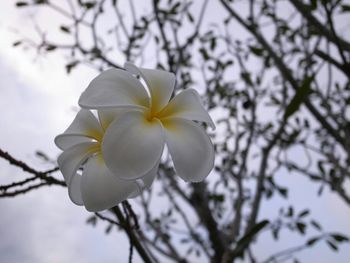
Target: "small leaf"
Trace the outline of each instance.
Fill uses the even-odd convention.
[[[46,51],[52,51],[56,49],[57,47],[53,45],[49,45],[46,47]]]
[[[295,224],[297,225],[296,226],[299,232],[304,235],[305,234],[305,230],[306,226],[304,223],[299,222]]]
[[[83,7],[87,8],[85,9],[90,9],[94,7],[96,4],[96,2],[85,2],[87,3],[83,3]]]
[[[318,164],[319,171],[322,172],[320,173],[324,175],[325,173],[325,171],[323,167],[323,161],[318,161],[317,166]]]
[[[194,23],[194,19],[191,13],[189,12],[187,12],[187,17],[191,23]]]
[[[225,196],[222,194],[212,194],[214,195],[210,195],[209,198],[209,199],[214,201],[215,202],[223,202],[225,200]]]
[[[105,230],[105,233],[108,234],[110,233],[113,227],[113,225],[111,224],[107,226]]]
[[[30,5],[26,2],[24,2],[20,1],[22,2],[17,2],[16,5],[16,7],[22,7]]]
[[[50,2],[47,0],[35,0],[34,4],[40,5],[41,4],[46,4]]]
[[[341,12],[350,12],[350,5],[344,4],[342,5],[341,6]]]
[[[246,83],[251,86],[253,85],[253,83],[250,76],[250,73],[246,72],[242,72],[241,75],[241,76],[245,82]]]
[[[327,240],[326,242],[331,249],[335,251],[338,251],[338,247],[333,243],[332,242]]]
[[[210,49],[213,51],[216,47],[217,43],[216,45],[216,39],[214,36],[210,41]]]
[[[22,41],[17,41],[13,43],[12,46],[14,47],[18,46],[22,44]]]
[[[319,189],[317,193],[318,196],[321,196],[323,192],[325,184],[322,184]]]
[[[303,210],[303,211],[299,213],[298,217],[301,218],[306,216],[311,212],[307,209]]]
[[[70,29],[68,27],[64,26],[60,26],[60,30],[66,33],[70,33]]]
[[[319,225],[320,224],[315,221],[313,220],[310,222],[312,226],[318,230],[322,230],[322,227]]]
[[[250,51],[256,55],[257,56],[261,56],[263,55],[263,51],[265,51],[261,48],[253,46],[249,46]]]
[[[248,233],[240,239],[237,243],[237,247],[244,247],[248,244],[249,244],[251,240],[255,237],[257,233],[261,231],[265,226],[269,224],[269,221],[267,220],[263,220],[252,227]]]
[[[294,211],[293,207],[289,206],[291,207],[288,207],[288,211],[286,215],[288,217],[292,217],[294,215]]]
[[[180,2],[178,2],[170,9],[169,13],[174,14],[178,13],[178,9],[180,6]]]
[[[78,65],[79,61],[74,61],[66,65],[66,70],[67,74],[71,73],[71,70]]]
[[[39,150],[35,152],[36,156],[47,162],[51,159],[43,152]]]
[[[318,176],[310,174],[309,177],[310,179],[314,181],[318,181],[322,180],[322,178]]]
[[[278,240],[279,238],[279,233],[280,229],[278,228],[275,229],[274,230],[273,228],[272,233],[274,240]]]
[[[349,242],[349,238],[343,235],[339,234],[331,234],[331,237],[335,239],[336,241],[340,243],[343,242]]]
[[[307,241],[306,245],[310,247],[314,245],[318,240],[319,242],[319,237],[315,237],[317,238],[312,238]]]
[[[311,92],[311,82],[313,81],[314,77],[307,77],[302,81],[301,85],[296,92],[294,96],[290,102],[287,106],[284,115],[284,120],[286,120],[291,116],[298,110],[300,106],[306,98]]]
[[[277,188],[278,192],[285,198],[289,197],[288,196],[288,189],[286,188],[279,187],[281,188]]]
[[[318,9],[317,8],[317,0],[311,0],[310,3],[312,10]]]
[[[210,57],[209,56],[206,50],[207,49],[201,48],[200,47],[199,51],[201,54],[204,60],[209,60]]]
[[[86,221],[87,224],[91,224],[91,225],[95,226],[97,222],[97,217],[96,216],[93,216],[89,217]]]

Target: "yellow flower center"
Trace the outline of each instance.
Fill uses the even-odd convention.
[[[104,132],[100,133],[102,132],[95,130],[88,130],[86,134],[93,139],[93,141],[97,144],[92,145],[88,150],[89,153],[93,153],[100,154],[101,152],[101,147],[102,139],[104,135]]]
[[[145,112],[145,117],[148,122],[151,122],[155,120],[153,119],[160,119],[160,115],[159,117],[158,114],[153,112],[152,110],[148,110],[146,111]]]

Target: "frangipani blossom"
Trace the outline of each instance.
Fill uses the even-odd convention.
[[[102,140],[101,151],[107,167],[118,179],[133,180],[144,177],[144,175],[152,171],[159,162],[165,145],[166,144],[172,158],[176,172],[184,181],[195,182],[202,181],[210,172],[214,164],[214,150],[210,139],[203,128],[193,121],[205,122],[214,129],[215,125],[209,115],[202,105],[198,94],[193,88],[183,91],[171,99],[175,84],[175,75],[165,71],[139,68],[130,63],[125,63],[126,71],[117,69],[110,69],[102,73],[94,79],[80,97],[79,103],[82,108],[97,109],[100,113],[109,112],[102,125],[107,127]],[[146,88],[142,83],[136,76],[141,77],[145,83]]]
[[[141,179],[131,181],[121,179],[113,175],[111,171],[106,166],[101,151],[101,145],[107,124],[111,112],[105,111],[99,114],[99,122],[96,118],[89,110],[82,109],[77,115],[73,122],[63,134],[59,135],[55,138],[55,144],[64,151],[58,158],[59,167],[63,175],[68,188],[69,195],[72,202],[78,205],[84,205],[88,211],[99,211],[113,207],[124,200],[139,195],[144,187],[149,187],[153,181],[156,175],[159,163],[155,163],[153,168],[145,173]],[[82,167],[82,174],[78,169]]]

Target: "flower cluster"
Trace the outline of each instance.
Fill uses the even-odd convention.
[[[55,143],[63,152],[58,158],[58,164],[67,185],[70,198],[76,205],[84,205],[88,211],[99,211],[110,208],[128,198],[136,197],[146,188],[150,187],[156,176],[160,160],[165,144],[172,158],[176,172],[183,180],[190,182],[200,182],[210,173],[214,163],[214,150],[210,139],[203,128],[194,121],[205,122],[214,129],[215,125],[201,103],[198,93],[192,89],[184,90],[171,99],[174,90],[175,82],[174,74],[164,71],[139,68],[130,63],[125,63],[125,70],[111,69],[103,72],[93,80],[82,94],[79,100],[79,104],[82,108],[66,131],[55,138]],[[97,118],[90,110],[96,110]]]

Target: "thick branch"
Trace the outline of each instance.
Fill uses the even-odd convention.
[[[225,243],[223,233],[218,229],[218,225],[212,214],[212,212],[209,207],[209,201],[207,197],[206,185],[203,183],[197,183],[193,185],[193,193],[191,199],[193,206],[197,212],[202,222],[207,229],[209,234],[209,239],[214,250],[215,254],[214,256],[215,262],[220,262],[222,257],[225,250]]]
[[[146,263],[151,263],[153,262],[151,258],[148,253],[140,242],[140,239],[135,231],[131,228],[126,219],[121,211],[118,206],[114,206],[116,207],[112,208],[112,212],[115,214],[119,221],[121,225],[127,234],[129,238],[131,243],[134,245],[140,256],[144,261]]]

